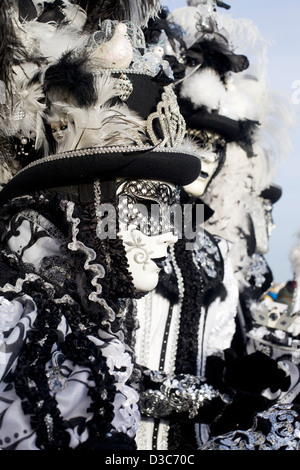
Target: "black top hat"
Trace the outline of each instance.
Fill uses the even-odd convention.
[[[236,141],[239,137],[241,133],[240,122],[216,113],[211,113],[206,110],[202,109],[189,113],[185,113],[183,109],[182,113],[185,118],[186,122],[188,128],[195,129],[200,129],[214,133],[218,134],[219,136],[224,138],[227,142]]]
[[[185,120],[188,129],[197,129],[216,134],[222,138],[227,142],[235,142],[251,140],[251,136],[254,130],[259,124],[257,121],[246,119],[242,120],[238,120],[230,118],[217,112],[209,111],[204,105],[195,109],[192,103],[189,99],[181,98],[179,95],[178,100],[181,112]]]
[[[282,188],[279,186],[275,184],[271,184],[271,185],[263,190],[260,195],[263,199],[265,199],[269,200],[274,204],[281,198],[282,194]]]

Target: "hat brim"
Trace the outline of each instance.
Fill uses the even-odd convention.
[[[6,184],[0,193],[0,204],[4,204],[12,198],[32,193],[36,191],[62,186],[90,183],[96,180],[107,181],[118,178],[126,177],[138,179],[152,179],[166,182],[181,186],[187,185],[197,178],[201,169],[199,157],[175,148],[173,149],[151,148],[136,150],[137,149],[123,151],[106,148],[92,148],[66,152],[43,158],[32,163],[23,169]]]

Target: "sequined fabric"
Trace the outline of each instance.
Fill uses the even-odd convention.
[[[261,413],[258,413],[252,428],[246,431],[238,430],[213,439],[203,446],[200,450],[245,450],[249,451],[276,450],[300,450],[300,424],[298,412],[294,410],[292,405],[282,405],[278,404]]]

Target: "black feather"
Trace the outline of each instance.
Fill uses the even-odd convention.
[[[36,8],[33,3],[32,0],[19,0],[19,21],[21,22],[34,20],[37,16],[37,12]]]
[[[216,2],[218,7],[224,8],[228,10],[229,8],[230,10],[231,6],[220,0],[217,0]]]
[[[183,52],[183,57],[179,57],[179,54],[170,55],[166,54],[163,58],[168,61],[172,70],[175,80],[181,80],[185,75],[186,68],[183,59],[185,57],[186,45],[183,36],[184,32],[180,26],[168,19],[169,11],[168,7],[163,7],[156,18],[149,20],[147,27],[143,30],[147,46],[151,45],[160,44],[162,32],[164,32],[166,35],[173,51],[176,51],[178,43],[181,54]]]
[[[97,97],[93,75],[86,66],[87,57],[83,56],[73,56],[71,50],[63,55],[59,61],[48,68],[45,74],[44,85],[45,91],[48,101],[60,101],[62,100],[70,104],[83,108],[85,108],[95,104]]]

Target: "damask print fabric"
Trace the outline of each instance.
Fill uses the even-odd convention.
[[[23,450],[78,448],[88,445],[97,448],[109,448],[115,440],[120,447],[135,448],[134,438],[139,418],[138,393],[130,384],[134,369],[132,356],[118,336],[100,326],[106,317],[101,316],[101,308],[96,308],[94,320],[89,319],[88,308],[79,299],[76,285],[83,283],[93,258],[93,248],[77,241],[83,253],[90,257],[90,263],[85,263],[86,269],[78,270],[75,251],[68,253],[68,247],[76,242],[79,230],[73,232],[73,242],[45,216],[52,203],[42,196],[43,211],[38,202],[36,206],[30,197],[27,201],[29,206],[11,216],[3,216],[8,219],[7,245],[2,244],[1,277],[0,369],[1,373],[0,392],[0,443],[2,449]],[[66,217],[72,222],[72,205],[66,204]],[[13,266],[10,282],[6,282],[6,267]],[[85,291],[91,290],[86,283]]]

